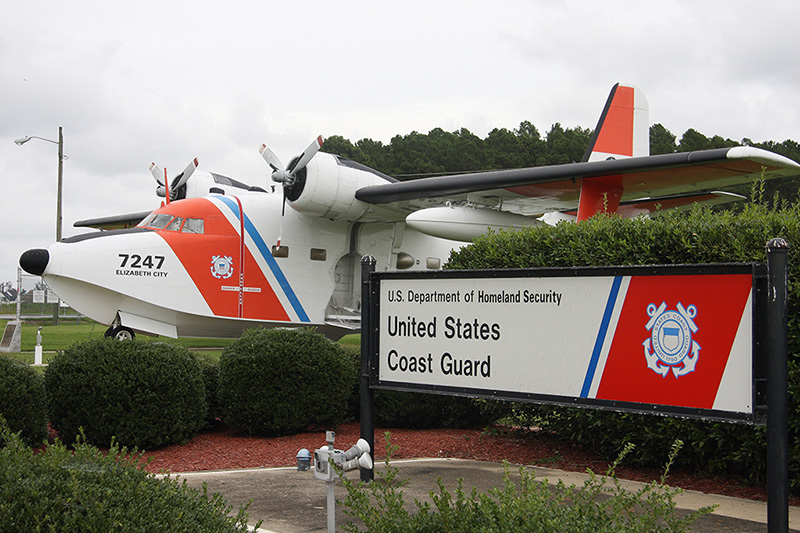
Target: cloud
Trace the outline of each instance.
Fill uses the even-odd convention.
[[[758,4],[736,0],[639,2],[521,1],[370,2],[359,0],[330,3],[306,2],[189,1],[120,3],[90,0],[77,4],[40,0],[18,5],[0,24],[0,165],[4,186],[3,223],[15,229],[0,236],[0,281],[15,278],[16,259],[24,249],[49,245],[54,233],[56,147],[36,141],[19,148],[11,141],[26,134],[54,138],[60,125],[65,134],[64,214],[65,235],[77,219],[142,210],[159,205],[147,167],[152,160],[171,170],[181,170],[192,157],[198,157],[202,168],[263,185],[267,170],[256,149],[265,142],[286,162],[319,134],[388,141],[395,135],[441,127],[450,132],[463,127],[482,137],[495,127],[514,128],[526,119],[545,132],[557,121],[568,127],[594,127],[610,87],[617,81],[635,83],[647,93],[652,118],[680,136],[687,128],[735,139],[772,140],[797,139],[800,70],[793,67],[792,51],[800,49],[800,37],[794,29],[800,6],[789,0]]]

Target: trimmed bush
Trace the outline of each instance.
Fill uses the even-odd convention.
[[[23,441],[29,445],[40,444],[47,435],[47,420],[45,412],[45,391],[42,378],[35,370],[24,364],[15,361],[5,356],[0,356],[0,417],[4,417],[12,431],[19,432]]]
[[[8,443],[0,452],[0,532],[47,531],[97,533],[115,531],[150,533],[157,531],[184,532],[210,531],[217,532],[247,532],[247,515],[244,507],[234,516],[227,516],[232,509],[218,492],[210,496],[203,490],[191,488],[173,478],[157,478],[141,469],[141,454],[112,445],[107,454],[78,439],[73,451],[57,441],[38,454],[25,447],[17,435],[12,433],[0,423],[0,439]]]
[[[222,413],[218,398],[219,378],[219,364],[211,356],[200,354],[195,354],[197,360],[200,366],[202,377],[204,384],[206,404],[206,416],[205,414],[206,427],[210,426],[217,420],[222,418]]]
[[[88,442],[101,446],[110,446],[113,436],[123,446],[151,449],[188,440],[203,427],[206,410],[205,389],[199,363],[193,354],[185,348],[162,343],[134,340],[122,342],[106,338],[73,345],[55,358],[45,371],[45,386],[47,394],[47,404],[51,422],[62,438],[69,443],[74,442],[83,427]]]
[[[346,414],[347,402],[353,382],[357,380],[357,372],[351,359],[340,345],[310,330],[267,329],[258,327],[246,330],[242,337],[224,349],[220,359],[219,398],[226,423],[255,435],[276,436],[296,433],[311,427],[330,427],[340,422]]]
[[[483,417],[478,403],[474,399],[463,397],[416,393],[388,390],[375,390],[375,424],[385,427],[423,429],[440,428],[469,428],[492,422],[488,418]]]
[[[473,244],[451,255],[447,268],[518,268],[660,264],[688,264],[726,262],[766,262],[766,242],[776,236],[789,241],[789,291],[788,314],[790,433],[790,481],[795,490],[800,488],[800,322],[800,262],[800,205],[784,206],[778,200],[779,210],[749,203],[739,212],[716,212],[697,206],[685,213],[667,211],[649,220],[598,216],[578,224],[562,224],[510,233],[503,232],[477,238]],[[540,425],[563,437],[589,444],[611,458],[629,441],[638,444],[627,460],[655,467],[671,441],[678,437],[686,443],[678,463],[702,468],[713,473],[722,472],[738,473],[756,481],[764,479],[766,466],[765,431],[763,427],[578,409],[559,408],[526,404],[517,407],[517,412],[530,423]]]

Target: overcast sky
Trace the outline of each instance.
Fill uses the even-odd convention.
[[[154,161],[174,174],[197,156],[201,168],[265,186],[267,168],[256,148],[267,143],[285,162],[318,135],[341,135],[353,141],[366,137],[388,143],[393,135],[442,128],[451,131],[464,127],[482,137],[497,126],[512,129],[528,119],[544,134],[553,123],[593,128],[612,85],[619,81],[636,84],[648,97],[651,123],[660,123],[679,137],[688,128],[737,140],[800,140],[800,62],[800,3],[790,0],[753,2],[740,0],[580,1],[359,1],[317,2],[140,0],[136,2],[31,0],[6,4],[0,26],[0,169],[3,187],[0,235],[0,281],[15,280],[18,257],[25,249],[48,246],[55,238],[57,147],[37,139],[18,147],[12,140],[29,134],[56,140],[59,126],[63,126],[65,152],[63,205],[64,237],[82,232],[71,225],[79,219],[152,209],[159,205],[147,166]]]

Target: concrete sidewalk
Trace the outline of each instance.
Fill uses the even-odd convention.
[[[326,498],[326,483],[314,478],[313,472],[298,472],[295,467],[279,468],[196,472],[177,474],[190,485],[200,487],[205,481],[210,492],[221,492],[236,510],[241,504],[252,501],[248,510],[251,524],[262,518],[261,530],[279,533],[294,533],[326,530],[327,519]],[[402,491],[406,504],[414,508],[414,500],[428,500],[430,491],[438,492],[437,481],[440,477],[451,494],[461,477],[466,492],[475,486],[481,493],[502,484],[503,464],[455,459],[394,460],[391,464],[399,469],[398,479],[410,479]],[[676,498],[677,507],[687,512],[709,505],[718,504],[715,512],[695,522],[693,531],[703,532],[729,531],[736,532],[767,532],[767,503],[688,491]],[[546,479],[553,484],[560,479],[567,485],[583,486],[586,474],[529,466],[539,480]],[[800,531],[800,507],[791,507],[789,521],[791,531]],[[341,505],[337,505],[336,516],[337,527],[348,520]],[[341,501],[346,495],[341,483],[336,483],[336,498]],[[624,480],[623,487],[634,491],[643,484]],[[518,467],[511,466],[512,479],[518,480]],[[358,472],[351,472],[351,479],[358,479]],[[384,464],[378,464],[375,471],[382,471]]]

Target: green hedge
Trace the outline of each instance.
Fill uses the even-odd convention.
[[[220,358],[219,399],[226,423],[257,435],[276,436],[296,433],[311,427],[331,427],[343,420],[347,411],[347,403],[358,374],[352,359],[340,345],[310,330],[268,329],[257,327],[245,331],[243,335],[224,349]]]
[[[416,393],[388,390],[376,390],[374,407],[375,413],[375,424],[381,427],[398,428],[428,429],[433,428],[470,428],[487,424],[493,421],[483,416],[480,405],[476,400],[464,397]]]
[[[0,439],[8,444],[0,450],[0,532],[27,532],[44,531],[102,533],[114,531],[150,533],[157,531],[184,532],[210,531],[217,532],[247,532],[247,515],[243,507],[235,516],[228,516],[231,508],[222,496],[191,488],[173,478],[157,478],[141,469],[141,455],[113,445],[106,454],[79,439],[72,450],[58,441],[38,453],[25,446],[19,438],[0,423]]]
[[[206,416],[205,414],[206,427],[210,427],[217,421],[222,418],[222,412],[218,397],[219,379],[219,365],[217,360],[210,356],[202,354],[194,354],[199,364],[204,385],[206,404]]]
[[[106,338],[75,344],[57,356],[48,366],[45,373],[45,384],[50,421],[65,442],[74,442],[82,428],[89,442],[102,446],[109,446],[113,437],[123,446],[151,449],[188,440],[203,427],[206,410],[205,388],[199,363],[193,354],[185,348],[163,343],[135,340],[122,342]]]
[[[45,412],[45,392],[42,378],[35,370],[24,364],[15,361],[7,357],[0,355],[0,417],[4,418],[12,430],[21,433],[21,438],[29,445],[40,444],[47,435],[47,420]]]
[[[563,224],[513,233],[501,233],[478,238],[472,245],[452,254],[448,265],[450,269],[514,268],[737,262],[766,262],[765,246],[769,239],[780,236],[789,242],[789,325],[788,338],[790,361],[790,473],[792,485],[800,489],[800,370],[797,365],[800,354],[800,285],[798,278],[798,251],[800,247],[800,207],[795,205],[771,209],[755,204],[748,204],[739,212],[715,212],[698,206],[684,213],[669,211],[651,219],[620,219],[616,217],[598,216],[579,224]],[[765,427],[758,427],[595,411],[534,406],[528,405],[517,406],[517,413],[566,437],[591,444],[610,458],[628,441],[638,444],[628,460],[655,466],[675,437],[686,442],[678,463],[695,465],[713,472],[737,472],[756,480],[764,478],[766,461]]]

